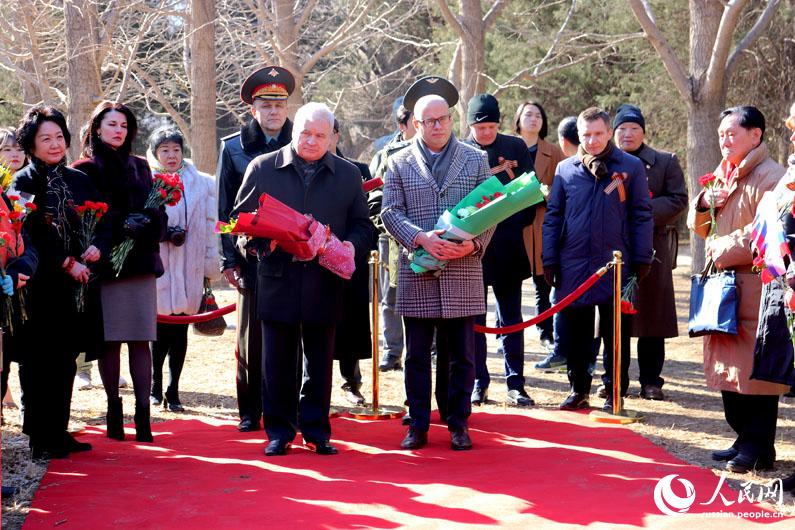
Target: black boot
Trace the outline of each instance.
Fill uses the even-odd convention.
[[[148,404],[143,406],[136,404],[134,420],[136,429],[136,440],[140,442],[153,442],[153,437],[151,432],[150,419],[150,408]]]
[[[107,426],[107,437],[109,438],[123,441],[125,438],[123,419],[122,398],[108,398],[108,406],[106,418]]]

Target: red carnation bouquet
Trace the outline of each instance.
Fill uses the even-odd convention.
[[[154,175],[152,188],[144,205],[144,209],[151,208],[158,208],[165,205],[172,206],[178,204],[181,199],[184,192],[184,186],[180,179],[178,174],[159,173]],[[111,253],[111,263],[115,272],[118,277],[128,256],[134,245],[134,240],[130,236],[114,248]]]
[[[708,173],[699,177],[699,183],[703,188],[708,189],[714,188],[716,181],[716,177],[713,173]],[[710,213],[711,225],[708,237],[715,235],[716,229],[716,221],[714,197],[710,194]]]
[[[83,251],[87,250],[93,243],[98,222],[108,212],[108,207],[107,203],[101,202],[86,201],[83,205],[76,206],[75,208],[81,220],[81,225],[79,233],[80,244]],[[85,308],[85,300],[86,284],[80,283],[76,295],[76,304],[78,312],[83,312]]]
[[[349,242],[342,242],[331,232],[330,227],[319,222],[310,215],[304,215],[264,192],[259,200],[259,207],[255,213],[240,213],[237,219],[227,223],[217,222],[216,232],[224,234],[243,235],[271,240],[271,251],[277,247],[292,255],[298,261],[308,261],[317,257],[320,265],[343,278],[350,279],[355,269],[353,245]]]
[[[621,300],[621,313],[632,315],[637,314],[637,296],[638,280],[636,275],[630,275],[622,291]]]
[[[6,196],[12,203],[11,209],[7,209],[4,201],[0,209],[0,273],[4,278],[6,274],[6,267],[10,259],[18,257],[24,253],[25,249],[21,233],[24,220],[28,214],[36,210],[36,206],[33,201],[34,196],[26,193],[20,193],[19,195],[11,194]],[[2,318],[3,326],[13,333],[13,324],[15,308],[12,300],[8,297],[4,297],[2,304]],[[27,318],[25,303],[24,289],[15,289],[14,294],[17,298],[20,320],[24,322]]]

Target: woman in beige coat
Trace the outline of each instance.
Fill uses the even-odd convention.
[[[756,107],[742,106],[722,111],[718,133],[723,160],[714,172],[715,184],[704,189],[691,203],[688,215],[688,227],[706,240],[705,246],[707,259],[712,259],[719,270],[733,270],[736,275],[739,298],[737,335],[716,334],[704,336],[704,370],[708,387],[721,391],[726,421],[738,435],[731,448],[712,452],[712,459],[725,462],[728,470],[741,473],[753,468],[762,469],[771,468],[775,458],[774,441],[779,396],[788,389],[783,385],[751,379],[761,288],[759,274],[752,272],[751,227],[757,205],[765,192],[772,190],[786,170],[771,159],[763,139],[765,119]],[[709,236],[711,226],[710,205],[711,200],[716,208],[715,235]]]

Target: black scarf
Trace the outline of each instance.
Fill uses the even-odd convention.
[[[611,139],[601,154],[595,155],[591,155],[586,152],[581,144],[578,148],[577,156],[582,163],[597,180],[600,180],[609,176],[606,161],[612,153],[615,147]]]
[[[443,185],[444,179],[449,169],[454,151],[453,144],[457,142],[454,134],[452,134],[444,149],[434,157],[430,150],[422,140],[419,134],[415,137],[420,151],[427,166],[430,170],[439,188]]]

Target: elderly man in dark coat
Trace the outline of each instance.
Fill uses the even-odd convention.
[[[578,132],[581,143],[577,156],[566,159],[558,165],[549,199],[543,227],[543,266],[548,282],[556,288],[554,297],[556,304],[571,293],[601,267],[613,259],[613,251],[620,250],[627,265],[621,281],[626,281],[629,271],[641,279],[648,273],[652,259],[652,218],[648,187],[644,167],[640,160],[616,148],[612,142],[609,116],[603,110],[591,107],[578,116]],[[559,408],[567,410],[587,408],[592,377],[588,369],[593,336],[586,331],[594,329],[595,307],[599,308],[601,334],[610,345],[613,341],[613,274],[603,277],[590,289],[560,313],[561,325],[568,332],[561,334],[561,347],[566,356],[571,392]],[[622,331],[620,352],[622,376],[622,397],[626,392],[628,384],[629,350],[630,337],[627,317],[622,317]],[[612,379],[612,356],[607,355],[604,362],[609,383]],[[607,384],[607,399],[603,408],[612,411],[612,385]]]
[[[644,143],[645,133],[645,119],[639,108],[631,105],[622,105],[618,109],[613,122],[615,144],[623,151],[639,158],[645,167],[651,199],[652,215],[654,224],[653,239],[654,257],[649,275],[639,284],[637,313],[632,319],[632,336],[638,337],[637,347],[640,385],[640,397],[653,400],[664,400],[662,388],[664,380],[661,376],[665,357],[665,339],[678,336],[676,311],[672,272],[676,265],[678,239],[675,222],[688,207],[688,199],[683,172],[675,154],[655,150]]]
[[[484,294],[491,285],[496,301],[497,327],[508,326],[522,321],[521,302],[523,280],[530,277],[532,273],[527,253],[524,248],[523,230],[532,224],[535,216],[535,206],[530,206],[498,224],[482,260],[484,287]],[[466,143],[486,152],[491,172],[505,184],[514,178],[534,170],[527,147],[522,139],[498,133],[500,117],[498,100],[490,94],[481,94],[473,97],[468,104],[467,121],[471,131]],[[522,330],[511,334],[498,336],[504,358],[508,405],[529,406],[535,404],[524,388],[524,334]],[[475,366],[476,373],[475,386],[471,398],[472,404],[481,405],[487,400],[490,378],[487,366],[487,352],[486,335],[478,333],[476,337]],[[476,316],[476,323],[486,325],[486,314]]]
[[[454,206],[489,176],[486,154],[460,142],[453,135],[449,100],[431,92],[415,101],[413,121],[419,132],[410,147],[389,158],[381,216],[387,230],[408,252],[422,247],[436,258],[448,261],[447,266],[437,275],[429,273],[415,274],[410,268],[406,251],[400,256],[396,311],[404,317],[407,347],[405,366],[405,380],[411,423],[401,448],[418,449],[426,444],[430,420],[431,392],[431,345],[436,331],[439,362],[448,361],[449,379],[446,421],[451,434],[451,447],[455,450],[471,449],[467,423],[471,410],[470,396],[474,385],[474,316],[485,312],[482,279],[481,258],[492,233],[492,229],[472,240],[459,243],[440,239],[443,231],[434,229],[436,221],[445,210]],[[449,82],[435,77],[433,88]]]
[[[269,441],[265,451],[266,456],[284,455],[299,428],[305,441],[320,454],[335,454],[338,450],[328,442],[331,434],[329,419],[335,328],[342,315],[344,280],[320,265],[317,259],[298,261],[280,248],[272,249],[268,241],[254,238],[247,245],[256,249],[259,260],[257,267],[257,316],[261,323],[262,336],[263,398],[264,425]],[[256,210],[262,193],[267,193],[300,213],[310,214],[318,221],[328,226],[339,239],[353,245],[357,254],[366,253],[370,247],[373,235],[359,170],[352,164],[329,152],[334,120],[332,112],[324,104],[310,103],[300,108],[296,114],[291,144],[275,152],[260,156],[249,164],[232,215]],[[299,397],[295,379],[300,344],[303,351],[303,379]]]
[[[266,66],[252,73],[243,83],[240,94],[241,100],[249,105],[253,118],[236,133],[222,139],[216,175],[218,186],[218,220],[227,223],[248,164],[257,156],[275,151],[290,143],[292,125],[288,117],[287,100],[295,85],[294,78],[288,70],[275,66]],[[232,236],[222,235],[220,239],[221,268],[226,279],[238,292],[238,322],[235,354],[237,361],[236,387],[240,419],[238,429],[242,432],[259,430],[262,414],[261,371],[261,339],[259,326],[256,322],[256,259],[252,256],[243,256],[238,252]]]

